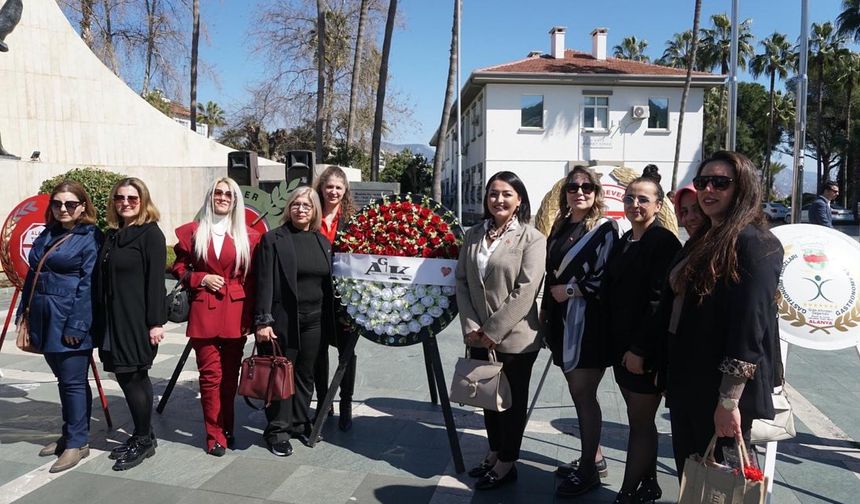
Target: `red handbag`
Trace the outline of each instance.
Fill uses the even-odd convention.
[[[269,406],[272,402],[289,398],[295,393],[293,363],[283,355],[276,341],[272,341],[273,355],[256,355],[258,345],[255,343],[252,354],[242,362],[238,393],[250,399],[259,399],[265,401],[265,405]]]

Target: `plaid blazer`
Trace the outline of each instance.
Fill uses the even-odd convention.
[[[464,335],[479,329],[498,344],[497,351],[504,353],[523,353],[536,351],[540,348],[537,296],[540,291],[545,269],[546,247],[546,238],[531,225],[521,224],[518,228],[503,235],[499,244],[490,257],[485,272],[484,279],[480,277],[476,257],[485,233],[485,225],[475,225],[468,230],[461,248],[456,272],[457,286],[457,300],[461,324]]]

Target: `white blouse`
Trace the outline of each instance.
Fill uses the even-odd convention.
[[[211,229],[211,241],[216,258],[220,259],[221,248],[223,247],[224,239],[228,229],[229,221],[225,216],[215,215],[213,218],[213,223]]]
[[[487,241],[486,232],[489,230],[490,222],[488,219],[484,224],[485,233],[476,255],[476,260],[480,278],[484,280],[486,268],[490,257],[497,248],[501,240],[501,236],[488,245]],[[505,231],[506,234],[519,228],[518,220],[514,219]]]

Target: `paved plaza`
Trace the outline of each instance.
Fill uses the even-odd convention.
[[[494,491],[475,494],[470,488],[472,479],[455,473],[440,407],[431,405],[421,347],[387,348],[362,339],[359,343],[354,428],[347,434],[337,430],[337,417],[328,420],[323,431],[324,440],[312,449],[294,442],[295,454],[284,459],[270,454],[260,440],[265,416],[237,400],[237,447],[220,459],[204,454],[204,439],[193,355],[189,360],[166,410],[153,421],[159,440],[156,456],[131,471],[113,472],[106,451],[127,437],[130,421],[119,387],[109,375],[102,374],[115,428],[109,433],[96,396],[93,409],[91,455],[75,469],[54,476],[46,472],[55,459],[39,458],[36,452],[60,432],[58,393],[51,372],[41,357],[20,353],[14,346],[14,333],[10,331],[0,356],[0,503],[49,503],[53,502],[104,503],[292,503],[296,504],[383,503],[555,503],[555,465],[579,457],[575,413],[559,369],[551,367],[526,431],[518,482]],[[860,445],[853,440],[860,439],[860,359],[854,349],[832,352],[818,352],[792,348],[788,363],[789,393],[797,415],[798,438],[779,444],[774,503],[860,503]],[[609,371],[599,388],[604,417],[603,443],[610,473],[602,488],[577,500],[584,503],[612,502],[622,479],[627,430],[623,400]],[[479,462],[486,447],[480,411],[454,405],[455,420],[467,468]],[[185,345],[184,326],[169,324],[152,372],[158,401]],[[660,439],[659,479],[665,493],[661,502],[675,502],[678,490],[672,458],[667,410],[658,412]],[[438,337],[446,379],[463,349],[456,321]],[[535,366],[531,390],[536,388],[550,353],[542,352]],[[10,294],[7,288],[0,297],[0,306],[8,306]]]

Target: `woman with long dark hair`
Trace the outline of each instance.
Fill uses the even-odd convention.
[[[88,380],[89,363],[92,355],[93,341],[91,334],[93,312],[92,297],[92,278],[102,234],[95,225],[96,211],[85,189],[78,182],[66,180],[55,186],[51,191],[49,207],[45,216],[45,229],[33,243],[28,259],[30,269],[25,280],[16,320],[18,331],[27,331],[33,346],[41,351],[57,380],[63,420],[62,436],[39,451],[40,456],[60,456],[48,471],[54,473],[70,469],[89,454],[89,436],[92,396]],[[44,257],[42,267],[36,280],[35,271]]]
[[[333,246],[338,232],[346,227],[355,210],[348,180],[344,171],[339,166],[329,166],[320,174],[314,186],[322,206],[322,216],[319,230]],[[353,353],[341,382],[338,425],[341,430],[346,431],[352,427],[352,399],[355,385],[357,357]],[[320,408],[328,390],[329,368],[328,351],[322,351],[318,362],[315,380],[318,408]],[[344,358],[345,348],[350,338],[347,322],[343,318],[344,313],[339,313],[335,334],[323,335],[330,344],[336,345],[340,359]],[[342,308],[338,302],[338,309]]]
[[[492,489],[517,479],[516,465],[526,424],[527,406],[531,371],[539,350],[537,296],[544,273],[546,242],[544,236],[529,224],[531,213],[528,195],[521,179],[513,172],[501,171],[488,180],[483,204],[485,221],[468,229],[461,248],[456,271],[458,308],[465,341],[474,359],[490,360],[489,352],[494,351],[511,388],[511,407],[501,412],[484,410],[484,420],[490,448],[482,463],[468,472],[470,476],[478,478],[475,488],[479,490]]]
[[[782,245],[768,229],[761,207],[761,186],[755,166],[745,155],[721,150],[701,163],[693,180],[700,208],[707,218],[686,250],[686,256],[670,270],[671,299],[666,302],[672,307],[668,325],[666,353],[667,400],[671,415],[673,447],[679,479],[687,457],[694,453],[703,454],[714,433],[721,438],[718,447],[729,445],[740,435],[748,441],[752,421],[757,418],[773,418],[772,391],[778,376],[779,348],[776,296],[783,256]],[[722,449],[718,449],[715,456],[722,459]]]
[[[191,302],[186,332],[195,351],[206,436],[206,451],[211,455],[221,457],[234,443],[234,404],[246,335],[251,332],[251,318],[254,300],[253,277],[250,273],[252,255],[261,235],[245,225],[245,209],[240,188],[233,179],[225,177],[216,180],[207,191],[200,209],[192,222],[183,225],[176,229],[177,242],[174,248],[177,256],[171,271],[189,289]]]
[[[110,228],[104,243],[99,252],[96,270],[97,301],[103,309],[97,310],[99,355],[106,371],[114,373],[125,397],[134,425],[133,435],[126,443],[112,451],[109,457],[116,460],[112,470],[121,471],[135,467],[155,453],[156,441],[151,425],[153,390],[148,372],[164,335],[163,325],[167,322],[165,299],[166,241],[157,223],[160,215],[150,196],[150,192],[142,180],[133,177],[120,180],[111,191],[107,217]]]
[[[600,449],[602,414],[597,397],[598,386],[610,362],[608,343],[598,332],[600,327],[599,291],[603,278],[606,261],[618,238],[618,227],[614,220],[605,216],[604,192],[598,174],[585,166],[575,166],[568,175],[559,198],[559,210],[548,241],[546,269],[547,273],[541,309],[545,338],[553,356],[553,362],[562,369],[577,413],[581,442],[581,458],[560,466],[555,473],[564,479],[557,489],[558,495],[571,497],[581,495],[599,486],[601,477],[607,476],[607,466]]]
[[[643,175],[628,184],[623,199],[625,216],[631,224],[631,230],[627,231],[613,250],[606,265],[605,276],[601,291],[602,327],[604,336],[612,344],[612,360],[616,382],[619,386],[627,408],[629,431],[624,478],[615,502],[620,504],[650,502],[663,496],[656,474],[658,435],[655,419],[662,396],[655,382],[657,352],[659,340],[651,328],[657,323],[656,314],[669,265],[682,246],[673,233],[659,225],[657,218],[665,197],[656,168],[646,169]]]

